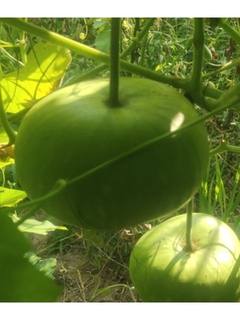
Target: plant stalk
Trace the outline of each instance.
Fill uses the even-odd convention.
[[[192,250],[192,239],[191,235],[192,227],[192,218],[193,204],[192,200],[190,200],[187,206],[187,211],[186,228],[186,245],[185,250],[191,252]]]
[[[216,154],[219,154],[225,152],[230,152],[240,154],[240,147],[238,146],[233,145],[229,144],[227,144],[224,140],[220,145],[210,151],[210,156],[212,156]]]
[[[192,80],[192,93],[195,97],[195,99],[200,101],[201,104],[204,104],[204,97],[202,91],[202,70],[203,66],[204,50],[204,19],[202,18],[195,18],[194,21],[193,47],[193,59]]]
[[[119,87],[120,65],[119,60],[120,42],[120,38],[121,19],[119,18],[112,18],[111,21],[111,44],[110,65],[110,86],[109,103],[111,107],[115,107],[119,106],[120,102],[119,101]]]

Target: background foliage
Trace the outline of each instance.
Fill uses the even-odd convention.
[[[138,301],[138,297],[133,288],[128,275],[128,259],[132,246],[141,235],[159,220],[114,233],[99,233],[95,231],[71,228],[60,226],[39,209],[35,213],[35,218],[28,219],[17,229],[12,230],[12,225],[4,217],[2,222],[6,227],[6,234],[1,234],[2,240],[6,241],[6,246],[0,249],[1,258],[11,261],[13,252],[5,250],[9,247],[19,246],[19,253],[25,253],[25,257],[19,256],[19,274],[14,276],[22,279],[24,287],[28,281],[21,273],[21,265],[28,265],[28,276],[38,274],[38,287],[45,280],[49,285],[49,297],[36,296],[35,299],[51,299],[60,292],[52,280],[56,280],[63,289],[58,301]],[[17,129],[26,112],[37,100],[58,88],[78,80],[81,75],[98,65],[99,63],[48,43],[43,42],[31,34],[19,31],[1,22],[0,27],[0,79],[3,90],[3,102],[12,126]],[[140,45],[125,59],[169,76],[188,77],[191,71],[193,55],[192,41],[193,24],[191,19],[175,18],[156,18]],[[229,223],[238,234],[240,231],[240,206],[239,180],[240,174],[239,155],[234,153],[217,153],[213,152],[209,166],[208,175],[194,199],[195,210],[212,214]],[[239,82],[240,65],[239,46],[220,26],[216,26],[213,19],[207,19],[205,27],[205,48],[203,78],[205,83],[215,88],[226,89]],[[28,20],[36,24],[106,52],[109,52],[110,30],[109,19],[83,18],[45,18]],[[223,140],[233,145],[238,145],[240,124],[238,109],[229,109],[207,121],[210,143],[213,151]],[[20,190],[16,180],[14,162],[11,156],[11,150],[0,149],[0,207],[13,206],[20,201],[26,201],[24,192]],[[138,18],[125,18],[122,22],[122,52],[126,49],[142,28],[146,19]],[[12,219],[16,222],[29,212],[22,210],[18,212],[13,211]],[[230,25],[240,32],[239,19],[229,19]],[[2,127],[0,127],[0,144],[6,143],[7,139]],[[3,291],[12,286],[4,282],[0,290],[0,300]],[[15,235],[10,241],[16,241],[8,244],[7,235],[10,231]],[[24,243],[25,236],[31,240],[32,248]],[[107,76],[109,72],[106,68],[97,76]],[[129,72],[121,71],[122,75],[132,76]],[[19,298],[10,296],[4,299],[12,300]],[[29,295],[20,298],[29,301]],[[5,270],[0,270],[0,274],[4,274]],[[42,273],[47,275],[44,279]]]

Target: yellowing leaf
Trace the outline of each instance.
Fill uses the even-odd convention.
[[[17,71],[8,74],[1,79],[0,84],[2,88],[2,97],[5,110],[11,113],[16,113],[27,107],[28,109],[30,107],[38,100],[49,94],[57,88],[71,60],[71,56],[69,50],[46,43],[38,43],[33,48],[29,54],[27,64],[22,68]]]
[[[11,207],[16,205],[19,201],[23,200],[27,196],[25,192],[21,190],[11,189],[0,187],[0,208],[3,207]]]

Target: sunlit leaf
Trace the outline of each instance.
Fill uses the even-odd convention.
[[[0,302],[40,302],[55,301],[60,293],[60,289],[53,281],[48,278],[30,263],[24,255],[32,249],[22,233],[18,231],[16,227],[9,217],[0,213],[0,293]]]
[[[25,192],[21,190],[11,189],[0,187],[0,208],[3,207],[11,207],[16,205],[19,201],[23,200],[27,196]]]
[[[2,95],[4,107],[7,112],[16,113],[25,108],[29,108],[38,100],[49,94],[57,88],[71,60],[71,56],[69,50],[46,43],[38,43],[33,48],[29,54],[27,64],[22,68],[17,71],[8,74],[1,80],[0,84],[2,88]]]
[[[61,230],[66,231],[67,229],[66,227],[62,226],[57,226],[53,224],[49,221],[47,220],[43,221],[39,221],[35,219],[27,219],[20,225],[19,226],[19,230],[23,232],[33,233],[42,235],[46,235],[50,232],[57,230]]]

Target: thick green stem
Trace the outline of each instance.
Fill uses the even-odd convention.
[[[187,211],[186,228],[186,244],[185,249],[190,252],[192,251],[192,240],[191,236],[192,226],[192,218],[193,204],[191,199],[187,206]]]
[[[202,69],[203,65],[204,49],[204,22],[203,18],[195,18],[194,21],[194,25],[193,46],[193,59],[192,80],[192,93],[201,104],[203,103],[204,99],[202,91]]]
[[[0,122],[1,122],[3,127],[5,131],[8,136],[9,142],[8,140],[8,145],[14,144],[15,142],[16,137],[16,133],[14,131],[11,127],[7,118],[4,108],[2,100],[1,87],[0,85]]]
[[[119,60],[120,52],[119,54],[120,48],[120,37],[121,19],[119,18],[112,18],[111,21],[111,44],[110,65],[110,86],[109,103],[111,107],[114,107],[119,106],[119,83],[120,67]]]

